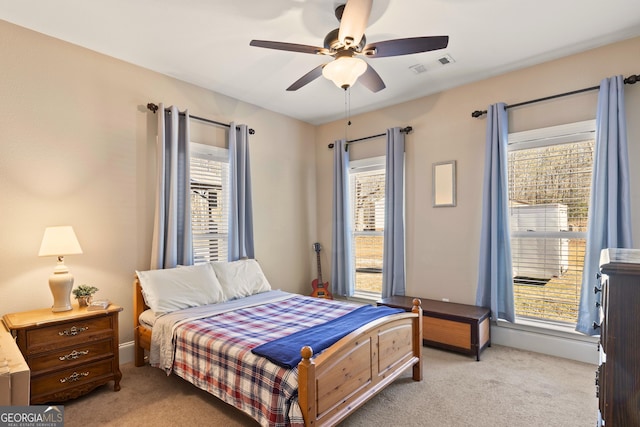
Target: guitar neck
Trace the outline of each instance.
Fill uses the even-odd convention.
[[[318,250],[317,255],[317,262],[318,278],[318,282],[321,286],[323,284],[322,277],[321,268],[320,253]]]

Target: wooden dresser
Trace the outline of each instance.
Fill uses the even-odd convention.
[[[600,328],[600,339],[599,346],[600,362],[596,375],[596,392],[599,402],[599,426],[640,426],[640,249],[606,249],[601,252],[600,265],[601,274],[599,286],[594,291],[603,295],[599,304],[601,316],[599,326],[597,322],[593,327]]]
[[[31,371],[31,381],[30,404],[38,404],[60,402],[80,396],[107,382],[114,380],[114,391],[120,390],[121,373],[119,369],[118,338],[118,315],[122,308],[111,304],[106,310],[92,311],[76,306],[70,311],[53,313],[50,308],[3,315],[3,321],[14,337]]]

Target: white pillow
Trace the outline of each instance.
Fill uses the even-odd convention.
[[[248,259],[239,261],[225,262],[210,262],[222,287],[226,299],[231,299],[244,297],[271,290],[271,287],[260,266],[255,259]]]
[[[157,314],[170,312],[191,307],[217,303],[224,301],[224,293],[212,267],[209,263],[175,268],[144,271],[136,271],[141,285],[145,301],[151,310]]]

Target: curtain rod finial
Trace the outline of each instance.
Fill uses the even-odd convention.
[[[640,82],[640,76],[638,75],[631,75],[624,79],[624,83],[627,84],[635,84],[636,82]]]
[[[155,104],[151,103],[148,103],[147,106],[147,108],[153,112],[155,114],[159,107]]]

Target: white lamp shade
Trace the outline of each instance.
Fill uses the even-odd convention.
[[[76,236],[71,226],[58,226],[54,227],[46,227],[39,252],[39,256],[59,256],[79,254],[83,253]]]
[[[367,70],[367,65],[365,61],[359,58],[344,56],[337,58],[323,67],[322,72],[324,77],[332,81],[340,88],[345,89],[352,86],[356,82],[357,78],[363,74]]]
[[[71,226],[58,226],[54,227],[46,227],[39,252],[39,256],[58,256],[57,264],[53,272],[49,278],[49,284],[54,300],[52,308],[52,312],[60,312],[67,311],[72,309],[70,298],[74,280],[64,263],[64,255],[82,254],[82,250],[75,234]]]

